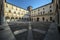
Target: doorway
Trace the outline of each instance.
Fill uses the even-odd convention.
[[[37,18],[37,21],[39,21],[39,18]]]

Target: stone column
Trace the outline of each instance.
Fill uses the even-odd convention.
[[[59,27],[60,25],[60,0],[58,0],[58,7],[59,17],[58,16],[59,20]]]
[[[59,15],[60,17],[59,13],[60,15],[59,10],[59,0],[53,0],[53,4],[54,8],[55,11],[53,12],[57,15],[55,15],[55,20],[57,24],[60,24],[59,20],[60,22],[59,18],[60,19]]]
[[[4,2],[5,4],[6,0],[0,0],[0,40],[15,40],[15,38],[13,34],[10,29],[5,20],[4,13],[5,8],[3,7],[5,7]]]
[[[57,25],[59,33],[60,33],[60,0],[54,0],[53,3],[54,8],[56,16],[55,14],[55,18]]]

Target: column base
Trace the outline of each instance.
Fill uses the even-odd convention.
[[[6,23],[6,25],[4,24],[2,25],[0,25],[0,40],[16,40],[14,36],[9,27]]]

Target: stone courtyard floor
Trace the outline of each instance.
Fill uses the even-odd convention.
[[[60,37],[56,26],[58,26],[56,24],[48,22],[43,22],[45,23],[39,22],[16,22],[14,23],[8,23],[16,39],[17,40],[60,40]]]

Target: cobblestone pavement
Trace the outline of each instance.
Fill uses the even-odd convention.
[[[60,40],[60,35],[57,28],[57,24],[53,23],[50,25],[49,31],[48,29],[47,35],[46,35],[44,40]]]
[[[54,33],[55,35],[52,34],[49,34],[49,33],[52,33],[53,31],[50,30],[52,26],[54,26],[54,25],[51,25],[51,23],[50,22],[44,22],[43,24],[42,22],[22,22],[20,23],[20,22],[16,22],[11,24],[9,23],[10,25],[9,25],[17,40],[46,40],[46,38],[48,38],[47,40],[50,38],[51,39],[51,35],[53,35],[52,37],[53,40],[55,38],[55,35],[58,36],[58,35],[56,35],[57,31],[54,31]],[[58,37],[58,39],[57,40],[60,38]],[[56,30],[55,28],[54,30]],[[50,35],[50,37],[49,36]],[[50,26],[51,26],[51,27]],[[52,29],[53,29],[53,28]],[[50,32],[51,31],[51,32]],[[15,34],[16,34],[16,35]],[[48,36],[47,36],[48,35]],[[54,38],[53,37],[54,37]],[[55,39],[56,40],[56,39]]]

